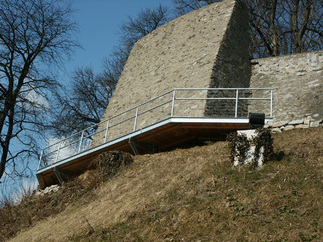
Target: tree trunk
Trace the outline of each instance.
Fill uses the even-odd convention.
[[[278,34],[277,34],[275,26],[276,26],[275,21],[276,17],[277,1],[278,0],[273,0],[271,3],[269,11],[269,33],[271,44],[271,56],[278,56],[279,54],[279,49]]]

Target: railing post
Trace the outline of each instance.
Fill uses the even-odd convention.
[[[107,124],[106,130],[105,134],[104,143],[107,141],[108,133],[109,125],[110,119],[108,119]]]
[[[41,163],[43,155],[44,150],[42,150],[40,156],[39,162],[37,170],[39,170]]]
[[[236,92],[236,96],[235,111],[235,118],[237,118],[238,114],[238,101],[239,95],[239,91],[237,88]]]
[[[57,153],[55,161],[55,164],[58,160],[59,155],[61,144],[61,142],[58,147]]]
[[[139,107],[137,107],[136,112],[134,123],[134,126],[133,131],[136,131],[137,120],[138,116]]]
[[[273,118],[273,90],[271,90],[271,94],[270,105],[270,118]]]
[[[175,100],[176,90],[174,88],[173,94],[172,101],[171,114],[171,118],[174,114],[174,112]]]
[[[84,134],[84,130],[81,135],[80,144],[79,143],[78,153],[80,153],[83,141]]]

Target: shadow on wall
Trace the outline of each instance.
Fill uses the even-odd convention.
[[[237,1],[235,6],[225,34],[212,70],[210,88],[248,88],[250,85],[250,80],[251,66],[249,54],[250,41],[249,28],[249,19],[246,4],[241,1]],[[205,111],[205,116],[220,117],[230,117],[234,116],[234,108],[228,111],[227,106],[234,107],[234,100],[207,100]],[[220,92],[209,91],[207,97],[211,98],[227,97],[233,94],[225,91],[218,93]],[[248,109],[246,101],[245,104],[241,103],[240,112],[239,116],[248,117]],[[232,98],[236,97],[234,92]]]

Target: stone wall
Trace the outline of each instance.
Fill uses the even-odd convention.
[[[293,121],[309,119],[320,120],[323,118],[323,51],[318,51],[316,52],[304,53],[292,55],[252,60],[252,74],[250,84],[250,88],[260,88],[267,87],[274,88],[274,95],[273,110],[274,122],[281,121],[289,122]]]
[[[104,120],[146,101],[174,88],[204,88],[222,86],[235,86],[239,76],[243,76],[240,86],[247,86],[248,82],[245,77],[249,71],[247,50],[249,45],[247,13],[243,1],[224,0],[187,14],[170,22],[154,31],[137,42],[132,50],[103,119]],[[135,128],[139,129],[169,117],[171,112],[171,102],[139,116],[136,127],[134,127],[134,116],[138,110],[135,109],[110,121],[109,127],[123,119],[130,119],[118,126],[118,128],[109,129],[108,141],[131,132]],[[180,101],[176,103],[173,116],[204,116],[206,102],[200,100],[193,103]],[[161,103],[172,99],[172,92],[155,101],[139,108],[139,113]],[[94,146],[104,141],[104,131],[94,138]],[[210,95],[205,91],[197,91],[193,93],[193,97],[206,97]],[[177,92],[178,97],[188,97],[186,92]],[[107,124],[103,123],[99,129],[104,129]],[[214,108],[214,104],[208,106]],[[236,81],[230,83],[231,79]]]
[[[246,5],[238,1],[233,10],[232,17],[229,22],[227,30],[224,36],[212,70],[210,87],[215,88],[248,88],[249,86],[251,66],[249,57],[250,37],[248,11]],[[205,112],[205,116],[230,117],[234,117],[234,100],[208,100]],[[208,98],[226,96],[231,95],[231,97],[235,97],[235,92],[218,92],[208,91]],[[237,115],[247,117],[247,109],[246,102],[240,102],[245,108],[241,106],[239,108],[240,113]]]
[[[274,88],[274,95],[273,112],[274,122],[281,121],[287,122],[313,119],[313,123],[321,120],[323,111],[322,94],[323,51],[271,58],[257,59],[250,62],[249,55],[249,45],[250,41],[247,9],[243,0],[223,0],[180,17],[159,28],[143,38],[135,44],[129,57],[103,119],[110,119],[108,137],[104,129],[108,126],[106,121],[98,128],[103,131],[95,135],[93,146],[109,141],[168,118],[171,114],[173,92],[168,93],[157,99],[112,119],[112,117],[148,100],[175,88],[239,88]],[[234,117],[234,100],[204,100],[184,101],[176,100],[174,108],[174,117]],[[240,102],[238,117],[247,117],[249,112],[256,112],[265,113],[267,118],[270,114],[268,101],[251,100]],[[191,92],[176,91],[176,98],[194,97],[199,98],[207,98],[228,96],[227,91],[219,92],[196,90]],[[270,97],[270,91],[259,91],[257,95],[248,91],[239,93],[239,97]],[[136,124],[134,116],[139,115]],[[231,97],[235,97],[234,93],[230,93]],[[159,108],[150,109],[156,106]]]

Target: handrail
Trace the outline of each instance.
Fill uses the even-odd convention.
[[[203,101],[208,102],[226,100],[235,100],[234,105],[234,115],[231,117],[238,118],[239,101],[256,100],[270,101],[269,105],[269,117],[272,118],[273,114],[273,88],[175,88],[157,96],[115,115],[89,127],[46,147],[42,150],[38,166],[38,170],[42,167],[46,167],[48,163],[53,164],[52,160],[46,161],[47,157],[55,156],[56,161],[67,158],[61,153],[65,148],[70,147],[70,149],[64,152],[71,157],[70,152],[74,153],[80,153],[88,149],[94,136],[101,132],[106,131],[102,141],[106,142],[110,129],[128,121],[134,119],[133,128],[129,130],[129,133],[136,131],[138,118],[140,116],[171,103],[170,111],[168,109],[169,117],[174,117],[176,101]],[[169,94],[173,94],[161,103],[149,108],[142,110],[144,105],[148,104],[160,99]],[[252,97],[253,91],[270,91],[270,94],[262,97]],[[115,123],[111,123],[112,120],[135,110],[135,114],[123,118]],[[232,91],[232,96],[228,96],[227,94],[221,94],[224,96],[217,97],[213,96],[215,91],[221,93],[221,91]],[[197,97],[200,93],[193,95],[190,94],[195,91],[207,91],[207,93],[203,93],[204,97]],[[190,97],[182,97],[177,93],[185,92],[191,95]],[[241,95],[243,91],[251,91],[252,94],[246,92],[247,97]],[[105,123],[107,123],[105,128],[100,127]],[[97,131],[92,132],[88,132],[93,128]],[[181,107],[176,106],[176,110]],[[76,148],[72,146],[78,144]],[[84,146],[83,143],[87,143]],[[76,152],[71,151],[76,150]]]
[[[117,117],[122,115],[123,114],[133,110],[141,106],[153,101],[172,92],[175,89],[168,91],[154,98],[150,99],[149,100],[134,107],[126,110],[122,112],[107,119],[103,120],[100,122],[96,124],[92,125],[87,128],[77,132],[74,134],[66,138],[48,146],[46,148],[57,145],[57,144],[69,139],[70,137],[75,136],[82,133],[82,132],[95,127],[95,126],[99,126],[100,124],[104,123],[108,120],[110,120]]]

